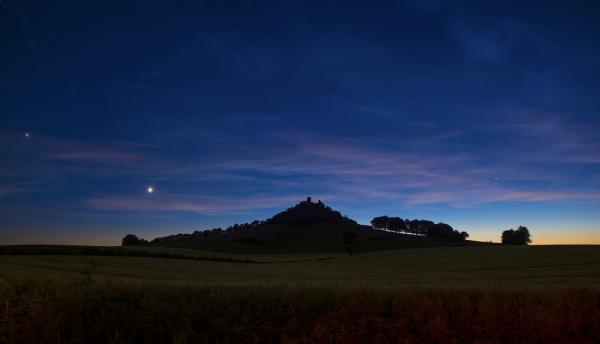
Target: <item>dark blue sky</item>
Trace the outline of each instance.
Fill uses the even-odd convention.
[[[362,223],[382,214],[446,222],[480,240],[498,240],[501,231],[521,224],[530,227],[535,243],[600,243],[600,6],[591,1],[506,2],[378,1],[349,2],[235,1],[46,1],[2,0],[0,6],[0,243],[116,243],[129,231],[147,237],[263,219],[311,195]],[[156,189],[152,195],[145,192],[150,184]]]

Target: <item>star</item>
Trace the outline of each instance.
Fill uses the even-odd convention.
[[[24,135],[24,137],[27,139],[31,137],[29,136],[31,136],[29,132],[25,132]]]
[[[147,188],[147,192],[148,194],[152,194],[154,191],[154,190],[153,186],[148,186]]]

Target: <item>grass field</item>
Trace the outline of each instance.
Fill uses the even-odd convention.
[[[318,252],[290,253],[268,253],[260,252],[254,253],[226,252],[176,247],[144,246],[129,246],[125,247],[115,246],[86,246],[64,245],[13,245],[9,246],[0,246],[0,256],[8,256],[12,255],[25,256],[41,256],[58,255],[81,256],[100,256],[143,257],[220,261],[255,262],[257,263],[266,262],[280,262],[304,260],[326,259],[335,257],[346,256],[345,252],[334,252],[330,253]]]
[[[145,256],[115,256],[114,248],[56,247],[26,247],[43,255],[0,255],[0,343],[468,343],[596,343],[600,341],[600,246],[472,246],[381,251],[351,256],[322,253],[275,254],[224,254],[233,261],[217,261]],[[213,256],[220,253],[174,248],[151,248],[154,254]],[[88,255],[95,252],[109,253],[105,256]],[[252,262],[239,262],[250,257]]]
[[[41,255],[0,256],[0,276],[76,276],[84,274],[97,280],[160,281],[170,283],[204,285],[264,285],[309,286],[358,286],[381,287],[415,286],[446,287],[478,287],[482,286],[509,287],[585,286],[595,288],[600,286],[600,247],[596,246],[482,246],[478,247],[454,247],[372,252],[354,256],[341,256],[335,253],[252,255],[227,254],[226,256],[238,259],[251,259],[260,263],[246,263],[211,261],[201,261],[148,257]],[[169,252],[189,252],[184,249],[173,249]],[[217,254],[206,251],[197,254]]]

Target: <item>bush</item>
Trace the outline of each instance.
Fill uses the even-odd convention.
[[[147,241],[143,239],[138,238],[136,235],[132,234],[127,234],[122,240],[122,246],[126,246],[137,245],[147,244]]]
[[[501,238],[502,244],[517,245],[528,245],[531,241],[531,237],[528,229],[523,226],[519,226],[516,231],[512,229],[504,231]]]

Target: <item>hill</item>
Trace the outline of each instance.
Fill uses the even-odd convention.
[[[273,216],[265,221],[256,221],[245,224],[236,224],[224,230],[220,228],[194,232],[189,234],[179,234],[156,238],[149,243],[138,242],[145,246],[189,248],[221,252],[240,253],[283,253],[306,252],[339,253],[345,251],[345,244],[341,241],[346,232],[354,232],[358,238],[354,244],[355,252],[360,253],[383,250],[410,248],[474,245],[482,245],[486,243],[461,240],[451,240],[443,238],[392,232],[374,229],[370,226],[362,225],[325,205],[322,201],[313,202],[309,196],[306,201],[301,202],[294,206]]]

